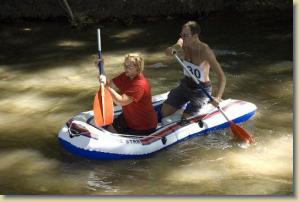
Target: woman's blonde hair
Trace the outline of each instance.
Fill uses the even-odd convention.
[[[144,61],[142,57],[139,53],[130,53],[125,56],[125,60],[124,61],[128,60],[132,62],[133,62],[136,67],[138,72],[140,73],[143,72],[144,68]]]

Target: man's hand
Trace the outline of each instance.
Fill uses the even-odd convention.
[[[166,55],[168,56],[172,56],[177,53],[180,52],[182,52],[183,41],[180,37],[177,42],[177,43],[172,46],[168,47],[165,52]]]
[[[171,56],[175,54],[176,53],[176,49],[175,49],[172,47],[168,47],[165,52],[165,53],[167,56]]]
[[[221,100],[219,97],[216,97],[215,99],[214,97],[211,103],[213,106],[218,107],[219,107],[219,104]]]

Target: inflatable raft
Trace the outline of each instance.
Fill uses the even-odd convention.
[[[229,127],[228,123],[222,114],[211,104],[206,104],[198,114],[187,119],[181,119],[183,109],[179,110],[173,115],[168,117],[169,123],[164,125],[159,123],[155,132],[146,136],[135,136],[128,134],[117,134],[109,132],[103,127],[97,127],[94,122],[93,111],[83,112],[75,116],[65,123],[63,127],[60,131],[58,137],[61,144],[67,151],[80,156],[93,159],[130,159],[147,157],[161,150],[186,139]],[[253,104],[245,101],[232,99],[228,99],[220,102],[220,106],[227,116],[231,120],[238,124],[246,121],[255,114],[257,107]],[[152,96],[152,102],[160,121],[160,111],[162,104],[167,97],[168,93]],[[121,107],[115,107],[114,111],[116,116],[121,113]]]

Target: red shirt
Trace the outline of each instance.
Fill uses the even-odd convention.
[[[137,130],[145,130],[149,129],[156,128],[157,124],[157,117],[152,104],[151,88],[148,82],[141,73],[132,80],[127,76],[123,72],[122,74],[113,79],[114,84],[120,89],[121,94],[125,94],[130,97],[135,101],[127,105],[122,107],[124,117],[129,128]]]

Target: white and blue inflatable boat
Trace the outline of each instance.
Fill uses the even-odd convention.
[[[102,127],[97,127],[94,122],[93,111],[83,112],[75,116],[66,123],[60,131],[58,137],[61,144],[67,151],[80,156],[93,159],[130,159],[147,157],[161,150],[186,139],[229,127],[229,125],[227,121],[217,108],[210,104],[206,104],[197,115],[184,120],[180,119],[183,110],[179,110],[173,115],[168,118],[170,123],[163,125],[159,123],[156,131],[150,135],[144,136],[135,136],[128,134],[118,134],[109,132]],[[220,102],[220,106],[227,116],[231,120],[238,124],[246,121],[255,114],[257,108],[254,104],[244,101],[232,99],[228,99]],[[153,105],[157,113],[160,121],[159,112],[163,102],[167,97],[168,93],[152,96]],[[116,116],[121,113],[121,107],[115,107],[114,111]]]

